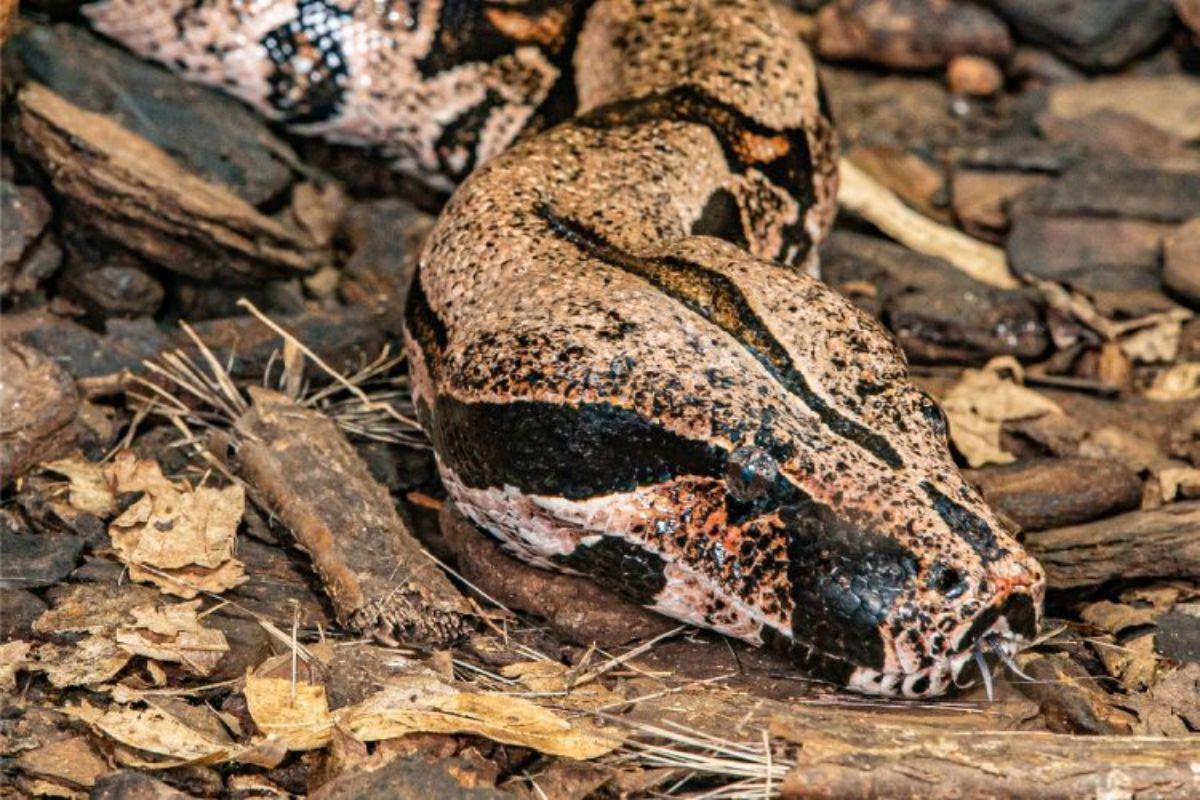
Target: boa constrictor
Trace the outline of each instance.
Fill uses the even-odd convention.
[[[104,0],[85,9],[96,29],[196,80],[220,86],[301,132],[377,147],[400,170],[453,193],[425,247],[407,311],[407,346],[418,413],[434,445],[444,485],[459,507],[514,554],[536,565],[582,573],[665,615],[781,650],[808,673],[860,692],[910,697],[942,694],[985,643],[1008,656],[1038,631],[1044,574],[959,474],[947,449],[945,417],[931,399],[908,382],[904,356],[882,327],[814,278],[817,247],[835,215],[836,142],[811,56],[767,0]]]

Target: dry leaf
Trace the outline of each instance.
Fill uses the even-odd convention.
[[[553,693],[564,692],[568,689],[569,668],[557,662],[549,661],[514,662],[501,668],[501,676],[517,679],[523,686],[531,691],[538,692]]]
[[[39,647],[29,668],[44,672],[53,686],[60,688],[75,686],[94,686],[111,680],[124,668],[131,658],[130,654],[121,649],[107,634],[93,634],[75,644],[67,646],[48,644]]]
[[[288,750],[297,751],[317,749],[325,746],[331,739],[333,724],[324,685],[298,681],[294,685],[289,679],[257,677],[248,674],[244,692],[251,717],[260,730],[284,743]]]
[[[84,789],[93,786],[98,778],[111,771],[107,763],[94,751],[84,736],[72,736],[48,742],[37,748],[22,753],[15,763],[17,768],[28,775],[66,785],[73,789]]]
[[[1153,383],[1145,392],[1145,396],[1152,400],[1164,402],[1183,400],[1200,399],[1200,362],[1189,362],[1176,365],[1158,374]]]
[[[194,488],[184,482],[175,483],[165,478],[156,461],[138,459],[132,452],[122,451],[105,471],[116,494],[141,493],[141,497],[110,524],[109,531],[114,550],[129,567],[132,579],[155,583],[165,592],[190,599],[202,591],[217,593],[245,581],[244,567],[232,557],[238,528],[245,509],[244,490],[238,484],[219,489],[205,486]]]
[[[1149,364],[1172,362],[1178,354],[1183,330],[1183,321],[1179,318],[1166,318],[1121,337],[1120,344],[1123,351],[1129,358],[1137,362]]]
[[[67,594],[57,599],[53,608],[46,611],[33,623],[33,631],[42,634],[87,633],[111,632],[129,622],[128,612],[133,608],[155,602],[158,596],[156,592],[146,587],[125,583],[115,586],[92,583],[71,586]]]
[[[524,698],[496,693],[473,693],[463,692],[436,679],[423,676],[401,679],[356,706],[340,710],[337,715],[338,726],[362,741],[375,741],[419,732],[436,733],[474,734],[499,742],[532,748],[546,754],[584,760],[606,755],[622,743],[616,732],[595,725],[584,719],[569,720]]]
[[[1000,448],[1000,433],[1005,422],[1063,413],[1057,404],[1002,374],[1009,373],[1020,379],[1023,373],[1019,364],[1009,356],[991,360],[982,370],[966,370],[960,379],[943,398],[942,406],[949,420],[950,437],[957,448],[974,468],[993,463],[1010,463],[1015,457]]]
[[[98,517],[107,518],[114,516],[118,510],[117,501],[101,464],[91,462],[77,454],[67,458],[43,464],[45,469],[66,476],[69,481],[68,502],[75,509]]]
[[[229,647],[222,631],[205,628],[199,622],[197,615],[201,600],[161,607],[153,603],[130,610],[135,622],[117,631],[116,642],[130,653],[165,662],[181,663],[194,674],[203,676],[210,674]]]
[[[152,707],[139,710],[126,707],[119,707],[105,712],[94,719],[93,726],[112,739],[134,749],[170,758],[174,764],[208,764],[227,759],[231,754],[229,746],[191,728],[175,717],[158,708]]]
[[[32,646],[30,642],[19,640],[14,640],[0,644],[0,691],[10,691],[15,689],[17,672],[26,667],[27,657]]]

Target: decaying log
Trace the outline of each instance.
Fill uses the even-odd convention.
[[[229,190],[185,170],[161,149],[106,117],[79,108],[43,86],[32,82],[18,94],[18,146],[44,167],[56,189],[80,221],[85,221],[112,241],[165,268],[194,279],[249,284],[266,279],[311,273],[323,262],[323,252],[306,234],[264,215]]]
[[[555,632],[567,639],[586,646],[594,644],[604,648],[612,648],[639,639],[651,638],[672,629],[677,623],[610,592],[585,577],[552,572],[534,567],[505,553],[494,539],[478,529],[458,511],[451,501],[442,507],[439,521],[444,538],[455,555],[459,571],[475,587],[486,593],[489,598],[511,608],[544,617]]]
[[[855,720],[843,715],[837,727],[806,728],[789,719],[786,726],[777,720],[771,731],[800,745],[797,763],[780,787],[783,798],[922,798],[926,800],[951,800],[965,797],[1090,798],[1190,798],[1200,792],[1200,744],[1184,739],[1118,736],[1079,737],[1037,732],[944,731],[928,726],[890,726],[866,714]]]
[[[249,389],[254,405],[235,425],[241,441],[237,456],[238,469],[254,496],[291,530],[299,546],[309,554],[341,625],[387,641],[408,640],[445,644],[462,633],[470,610],[466,602],[416,540],[397,513],[387,489],[372,478],[367,467],[333,421],[318,412],[302,408],[283,395],[265,389]]]
[[[1051,588],[1067,588],[1097,584],[1115,578],[1194,576],[1200,573],[1200,502],[1183,502],[1152,510],[1136,511],[1089,523],[1027,534],[1026,545],[1046,568],[1048,584]]]

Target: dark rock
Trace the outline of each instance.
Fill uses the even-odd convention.
[[[1200,663],[1200,606],[1192,605],[1191,614],[1178,608],[1155,619],[1154,623],[1158,629],[1155,635],[1155,650],[1164,657],[1182,663]]]
[[[822,9],[817,16],[818,33],[817,46],[821,57],[838,60],[862,60],[898,69],[929,69],[944,66],[955,56],[965,54],[1004,59],[1012,50],[1012,41],[1003,22],[985,9],[970,3],[947,3],[930,0],[837,0]]]
[[[1087,69],[1112,69],[1121,66],[1134,57],[1145,52],[1163,38],[1170,28],[1173,16],[1169,0],[1059,0],[1053,3],[1042,0],[986,0],[986,4],[994,9],[1010,23],[1020,38],[1046,46],[1063,57]]]
[[[154,357],[172,342],[151,320],[109,320],[107,334],[102,335],[71,320],[40,310],[6,316],[2,337],[6,340],[16,341],[38,349],[60,364],[76,379],[94,378],[116,374],[124,370],[139,370],[144,359]]]
[[[1167,171],[1136,164],[1091,163],[1082,165],[1051,184],[1030,190],[1013,201],[1012,215],[1075,215],[1123,218],[1177,224],[1200,214],[1200,172]]]
[[[1066,119],[1045,113],[1038,118],[1038,126],[1044,137],[1052,142],[1075,145],[1085,151],[1090,157],[1101,159],[1122,156],[1154,163],[1182,152],[1183,144],[1177,137],[1139,118],[1109,109],[1103,109],[1077,118]]]
[[[0,589],[0,641],[28,638],[31,634],[32,623],[48,608],[47,604],[34,594],[23,589]]]
[[[14,341],[0,342],[0,485],[6,485],[32,465],[64,454],[75,442],[79,432],[75,424],[80,399],[71,377],[48,355],[30,346]]]
[[[349,208],[343,220],[339,236],[349,246],[350,254],[346,262],[341,293],[352,304],[377,311],[390,334],[399,334],[403,317],[403,309],[422,243],[432,224],[434,218],[404,201],[390,198],[356,204]]]
[[[1067,171],[1080,160],[1080,147],[1053,143],[1032,135],[1015,134],[1005,136],[981,146],[960,151],[956,155],[956,165],[961,168],[980,170],[1007,171],[1026,173],[1043,173],[1055,175]]]
[[[1105,315],[1133,317],[1170,309],[1176,306],[1161,290],[1159,261],[1163,238],[1172,230],[1169,226],[1149,222],[1085,217],[1052,217],[1024,214],[1015,219],[1005,246],[1014,272],[1064,283],[1088,294]]]
[[[1137,507],[1141,499],[1142,483],[1136,473],[1114,461],[1080,458],[1065,458],[1025,461],[1012,464],[986,467],[966,473],[968,479],[980,488],[988,504],[1011,519],[1026,530],[1038,530],[1088,521]]]
[[[164,296],[164,290],[162,284],[143,270],[133,266],[110,264],[92,267],[76,263],[69,266],[62,277],[59,287],[61,294],[76,303],[88,312],[93,319],[102,320],[112,317],[149,317],[157,312]]]
[[[259,205],[283,195],[292,179],[288,146],[274,135],[261,118],[243,104],[217,91],[186,82],[163,69],[105,43],[79,26],[32,26],[6,46],[6,53],[18,60],[25,73],[84,109],[114,116],[129,130],[149,140],[203,176],[228,187],[252,204]]]
[[[98,778],[89,795],[90,800],[188,800],[188,796],[146,773],[132,770],[119,770]]]
[[[1083,76],[1080,72],[1048,51],[1040,48],[1023,46],[1017,46],[1009,63],[1008,73],[1010,78],[1021,83],[1028,89],[1058,83],[1081,80]]]
[[[456,756],[431,763],[422,758],[395,758],[372,770],[365,769],[348,771],[328,782],[308,796],[313,800],[385,800],[431,798],[461,798],[473,800],[503,800],[512,796],[483,784],[469,760]]]
[[[61,250],[51,234],[45,232],[51,213],[50,205],[38,190],[30,186],[19,186],[8,180],[0,180],[0,239],[3,243],[0,253],[0,297],[31,292],[38,288],[39,284],[56,271],[61,261]]]
[[[1029,359],[1040,355],[1048,345],[1047,335],[1035,304],[1020,290],[1000,290],[977,282],[940,259],[926,256],[874,237],[840,231],[833,234],[821,249],[824,279],[888,323],[909,356],[916,361],[975,363],[1003,354]],[[874,297],[863,301],[856,288],[872,285]]]
[[[0,589],[32,589],[56,584],[75,569],[83,549],[83,541],[74,535],[51,534],[34,534],[13,530],[6,519],[0,527]]]
[[[1164,240],[1163,261],[1163,281],[1166,286],[1188,304],[1194,307],[1200,307],[1200,217],[1196,217],[1173,232]]]

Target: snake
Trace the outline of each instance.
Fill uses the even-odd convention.
[[[653,611],[779,652],[806,675],[858,693],[910,698],[939,696],[959,685],[985,651],[1007,660],[1036,638],[1043,612],[1045,572],[956,468],[945,416],[933,398],[911,382],[904,354],[885,328],[819,280],[819,245],[835,221],[838,140],[812,54],[770,0],[102,0],[83,9],[96,31],[194,81],[220,87],[297,133],[371,148],[393,169],[449,196],[422,250],[406,306],[404,336],[414,402],[448,495],[469,520],[533,566],[582,575]]]

